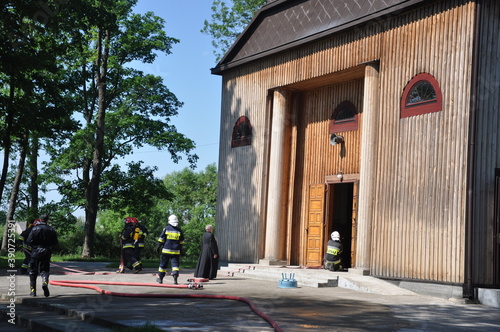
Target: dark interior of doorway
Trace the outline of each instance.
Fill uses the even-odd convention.
[[[494,212],[495,224],[494,222],[493,241],[493,274],[494,284],[500,285],[500,169],[496,168],[495,171],[495,191]]]
[[[337,231],[340,233],[341,241],[344,247],[342,255],[343,264],[344,268],[351,268],[351,254],[352,232],[353,195],[354,183],[336,183],[331,185],[330,189],[333,189],[333,194],[330,198],[330,219],[328,225],[328,240],[332,231]]]

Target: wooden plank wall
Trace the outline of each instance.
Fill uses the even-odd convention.
[[[256,262],[260,251],[265,220],[267,141],[269,133],[266,123],[269,113],[266,102],[268,90],[327,75],[354,67],[363,62],[380,59],[380,145],[373,226],[372,273],[379,276],[442,281],[454,283],[463,282],[466,162],[471,55],[474,4],[470,1],[450,1],[431,3],[426,7],[386,21],[312,44],[296,50],[226,72],[224,76],[222,102],[217,230],[220,241],[222,260]],[[330,114],[302,114],[308,141],[303,145],[298,141],[297,160],[303,155],[303,165],[295,164],[296,172],[304,174],[295,178],[300,184],[294,183],[294,203],[301,200],[309,181],[324,181],[324,175],[342,166],[344,173],[355,170],[354,164],[328,163],[312,151],[321,148],[325,141],[324,132]],[[443,112],[403,119],[399,119],[399,101],[406,83],[419,72],[428,72],[437,78],[443,92]],[[230,149],[230,137],[234,123],[241,114],[248,116],[254,128],[253,146]],[[309,107],[320,107],[325,101],[313,97],[318,93],[325,98],[333,98],[327,90],[344,91],[347,95],[360,88],[360,81],[331,86],[303,92]],[[301,224],[299,238],[305,239],[304,223],[306,211],[302,208],[298,213],[295,209],[293,217]],[[310,167],[317,163],[321,164],[325,170]],[[358,154],[354,147],[349,147],[348,153]],[[300,250],[305,250],[302,242]]]
[[[381,276],[460,283],[464,281],[464,257],[467,153],[472,45],[474,6],[470,4],[462,7],[455,7],[424,19],[424,12],[416,11],[410,19],[406,18],[384,34],[384,50],[381,55],[381,99],[380,123],[384,127],[379,133],[379,141],[384,143],[380,146],[377,170],[375,214],[373,224],[372,274]],[[432,74],[440,84],[443,94],[443,111],[403,119],[399,119],[399,102],[404,87],[411,78],[422,71]]]
[[[500,42],[499,38],[500,28],[500,3],[496,1],[482,1],[482,15],[480,19],[482,25],[480,29],[481,33],[479,55],[477,107],[477,117],[475,153],[474,200],[473,211],[474,231],[472,260],[475,264],[473,270],[473,280],[479,284],[491,284],[493,273],[493,248],[495,244],[493,240],[494,224],[494,190],[495,168],[500,168],[500,101],[499,97],[500,77],[500,68],[499,64],[500,52]]]

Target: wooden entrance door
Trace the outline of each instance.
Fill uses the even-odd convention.
[[[325,195],[325,184],[318,184],[316,185],[310,185],[309,189],[307,229],[306,227],[307,235],[307,245],[306,266],[321,266],[323,263],[323,259],[322,255],[324,238],[324,217]]]

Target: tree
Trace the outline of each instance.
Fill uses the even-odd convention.
[[[0,178],[0,197],[5,197],[3,193],[5,188],[11,154],[20,151],[20,162],[10,196],[7,218],[12,220],[16,212],[19,189],[24,177],[24,161],[29,154],[29,163],[28,168],[31,173],[30,177],[35,191],[37,181],[36,162],[35,157],[38,153],[38,145],[35,141],[40,137],[61,135],[73,125],[61,96],[58,76],[60,69],[57,65],[57,60],[64,52],[66,46],[57,38],[51,38],[57,35],[59,29],[54,29],[53,21],[48,20],[43,24],[36,20],[36,13],[40,11],[44,4],[40,3],[28,5],[22,0],[3,1],[0,7],[1,16],[0,21],[0,89],[0,125],[1,145],[4,155],[2,171]],[[29,198],[30,217],[36,216],[38,205],[38,196]],[[6,245],[6,233],[3,234],[2,251]]]
[[[147,145],[167,150],[172,161],[177,162],[184,153],[193,168],[198,157],[191,153],[195,146],[193,141],[181,134],[169,122],[171,116],[175,116],[182,104],[163,84],[162,79],[132,68],[133,62],[152,63],[159,53],[170,54],[172,46],[179,40],[167,36],[164,30],[164,21],[152,13],[142,15],[131,13],[136,0],[103,0],[97,1],[81,0],[82,9],[72,14],[76,25],[68,36],[74,48],[68,56],[67,67],[72,69],[70,75],[80,86],[77,100],[83,122],[69,142],[50,142],[51,163],[47,169],[51,176],[51,180],[59,185],[63,194],[72,192],[63,199],[85,209],[85,238],[82,251],[82,257],[93,257],[95,228],[99,206],[104,203],[101,196],[101,185],[106,173],[113,168],[113,162],[116,158],[131,154],[135,148]],[[80,193],[76,195],[68,188],[76,188]]]
[[[250,22],[256,13],[268,0],[231,0],[232,6],[228,6],[224,0],[214,0],[211,8],[212,10],[211,21],[204,20],[204,26],[201,32],[212,36],[212,44],[214,48],[213,52],[216,57],[216,62],[218,62],[236,40]]]

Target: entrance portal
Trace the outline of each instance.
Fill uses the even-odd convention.
[[[328,192],[329,193],[327,210],[328,214],[326,218],[327,232],[326,236],[328,241],[332,232],[337,231],[340,233],[341,241],[344,247],[342,255],[343,264],[344,268],[350,268],[352,263],[351,257],[353,253],[352,249],[353,237],[353,211],[354,183],[336,183],[329,185]]]

